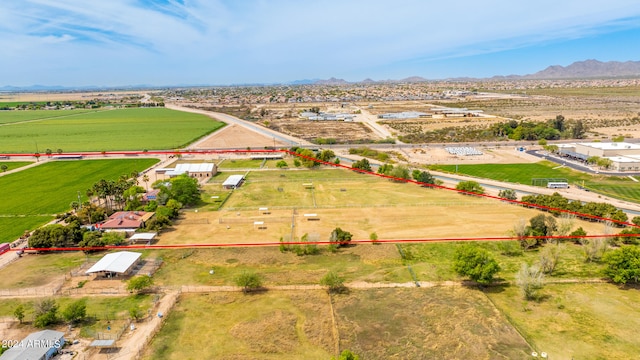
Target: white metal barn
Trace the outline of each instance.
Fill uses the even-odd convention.
[[[124,251],[120,252],[112,253],[106,255],[95,264],[88,270],[86,272],[87,274],[100,273],[107,275],[127,275],[133,270],[140,260],[141,254],[135,252]]]

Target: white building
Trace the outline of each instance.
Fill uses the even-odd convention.
[[[32,333],[6,351],[0,356],[0,360],[28,360],[32,359],[36,360],[47,360],[52,358],[65,343],[64,333],[62,332],[51,330],[45,330],[33,333]]]

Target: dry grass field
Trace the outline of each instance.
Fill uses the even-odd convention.
[[[213,249],[155,250],[149,256],[163,258],[165,262],[154,276],[157,284],[169,286],[183,285],[208,286],[234,285],[236,277],[244,271],[254,271],[260,273],[263,278],[265,286],[280,285],[317,284],[328,271],[333,270],[345,276],[345,281],[387,282],[411,282],[410,275],[400,258],[397,248],[391,244],[380,245],[361,245],[345,248],[335,253],[330,253],[324,247],[319,254],[311,256],[299,256],[291,252],[281,252],[278,247],[217,248]],[[214,274],[210,274],[210,270],[214,270]]]
[[[492,305],[482,293],[464,288],[431,288],[427,289],[391,289],[353,291],[348,294],[333,296],[333,315],[329,297],[324,291],[286,292],[269,291],[265,293],[250,295],[235,293],[212,293],[204,295],[184,295],[169,316],[162,330],[153,340],[145,358],[162,359],[326,359],[344,349],[350,349],[365,359],[386,359],[473,358],[487,359],[502,358],[525,358],[531,350],[527,344]],[[205,318],[215,319],[213,327]]]
[[[340,349],[350,349],[365,359],[525,359],[530,352],[530,348],[526,342],[482,293],[476,290],[459,287],[436,287],[425,289],[383,289],[360,291],[353,291],[347,295],[339,295],[334,298],[334,305],[340,336]]]
[[[640,311],[637,305],[640,301],[640,293],[637,288],[621,288],[611,284],[555,284],[546,286],[542,291],[544,298],[541,302],[525,302],[520,295],[517,287],[489,288],[487,294],[492,301],[503,311],[528,339],[532,341],[537,350],[548,352],[550,359],[635,359],[640,351],[640,344],[637,340],[637,330],[640,325]]]
[[[144,359],[329,359],[334,351],[334,340],[332,334],[332,315],[327,294],[321,291],[299,293],[295,292],[270,292],[252,295],[244,295],[240,293],[215,293],[199,295],[183,295],[168,317],[161,331],[152,341]]]
[[[507,236],[515,223],[522,218],[529,219],[540,212],[489,199],[462,195],[453,191],[420,187],[414,184],[398,183],[341,169],[321,170],[279,170],[250,172],[245,184],[232,193],[219,211],[187,212],[172,230],[162,234],[159,238],[161,244],[242,243],[278,242],[281,237],[291,235],[293,226],[293,238],[299,238],[305,234],[318,234],[320,241],[328,241],[332,229],[339,227],[352,233],[355,239],[366,240],[375,231],[380,239],[409,239]],[[597,233],[602,230],[602,225],[578,220],[575,227],[581,226],[589,233]],[[224,192],[218,184],[207,184],[208,192]],[[268,207],[268,215],[258,209]],[[303,186],[313,182],[313,189]]]
[[[46,285],[57,279],[61,279],[65,273],[79,266],[85,262],[86,258],[82,252],[67,252],[63,253],[56,253],[35,255],[31,254],[26,254],[20,259],[16,261],[4,268],[0,269],[0,277],[2,281],[0,288],[5,289],[21,289]]]

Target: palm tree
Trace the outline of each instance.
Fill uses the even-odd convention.
[[[148,191],[148,183],[150,179],[149,178],[148,174],[144,174],[142,178],[143,182],[145,182],[146,186],[146,190]]]

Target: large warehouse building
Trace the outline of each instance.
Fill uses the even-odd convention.
[[[594,157],[606,158],[612,161],[611,170],[622,172],[628,171],[633,172],[640,171],[640,145],[623,142],[590,142],[586,143],[559,144],[561,155],[586,162],[590,157]]]

